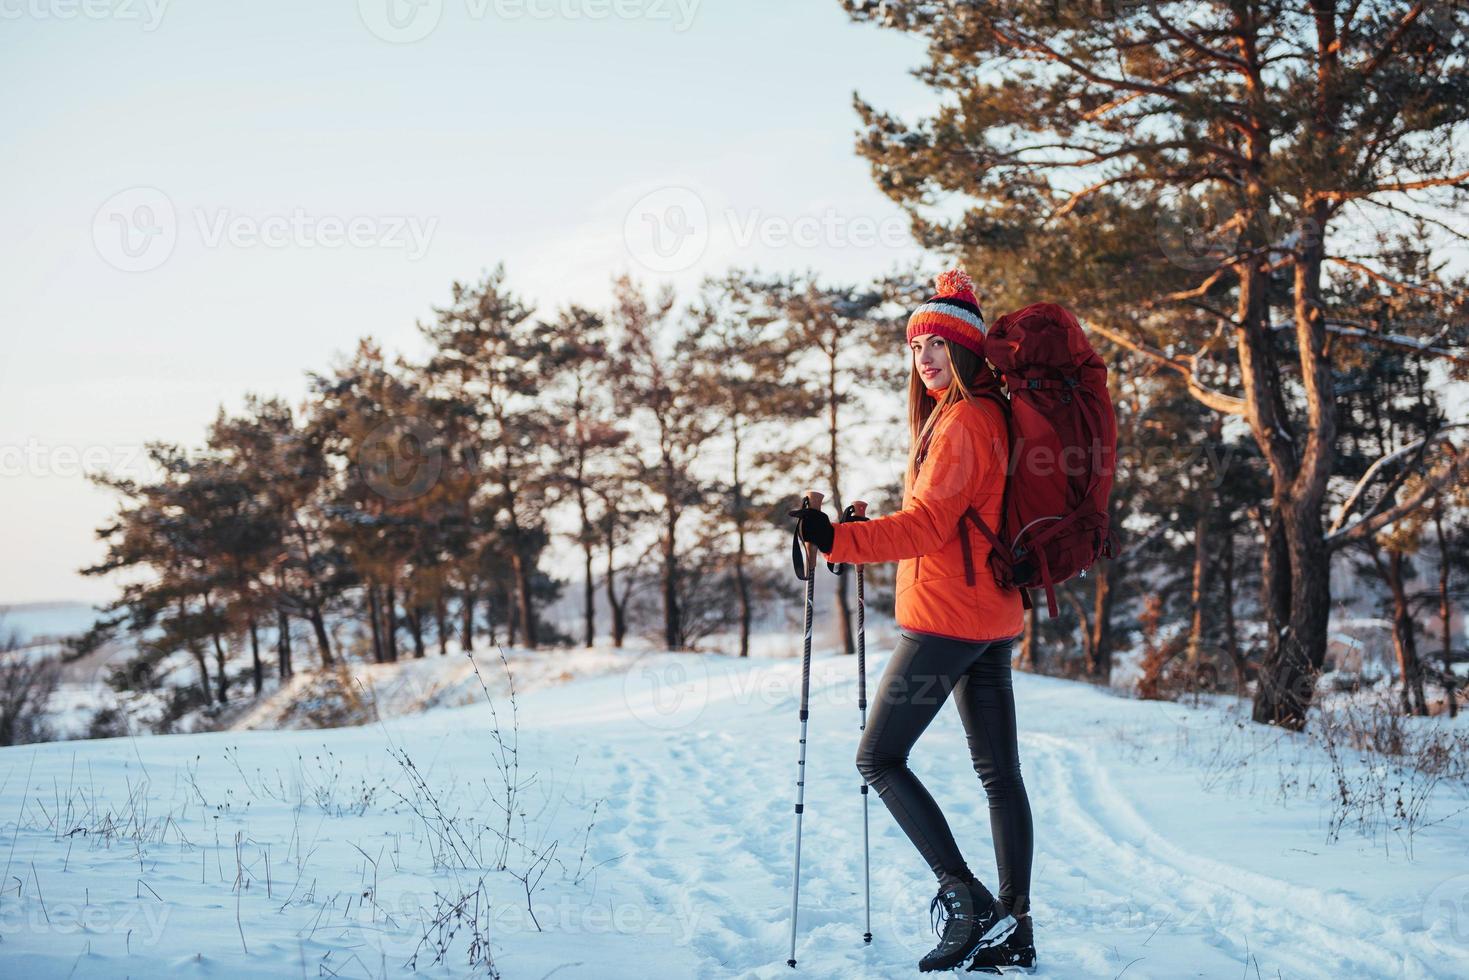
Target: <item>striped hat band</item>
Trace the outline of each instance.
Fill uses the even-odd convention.
[[[965,302],[945,297],[935,297],[916,308],[909,318],[906,335],[909,342],[916,336],[927,334],[935,334],[962,345],[982,357],[986,325],[976,306]]]

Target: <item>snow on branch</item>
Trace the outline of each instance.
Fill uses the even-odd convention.
[[[1441,429],[1432,435],[1394,450],[1372,464],[1357,483],[1325,537],[1328,547],[1335,549],[1353,541],[1360,541],[1390,525],[1418,508],[1455,480],[1469,478],[1469,453],[1461,452],[1446,434],[1447,430],[1469,427],[1469,423],[1455,423]],[[1440,443],[1448,452],[1450,458],[1431,472],[1410,497],[1391,507],[1385,506],[1392,493],[1385,493],[1380,501],[1363,516],[1350,524],[1345,523],[1358,505],[1364,491],[1388,465],[1411,455],[1417,456],[1409,465],[1409,470],[1427,456],[1428,447]],[[1399,478],[1389,490],[1394,490],[1402,482]],[[1407,469],[1399,477],[1407,475]]]

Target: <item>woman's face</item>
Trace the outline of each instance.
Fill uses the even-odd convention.
[[[945,387],[952,381],[952,370],[944,338],[935,334],[922,334],[914,337],[910,343],[910,348],[913,354],[915,368],[927,389],[936,389]]]

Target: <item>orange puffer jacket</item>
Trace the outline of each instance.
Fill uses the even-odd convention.
[[[898,560],[895,618],[901,628],[969,641],[1008,639],[1023,631],[1023,606],[1019,590],[999,587],[987,563],[991,547],[985,535],[960,516],[971,506],[990,528],[999,527],[1008,456],[1008,431],[1002,408],[986,397],[950,405],[936,422],[915,482],[906,480],[902,510],[863,522],[835,524],[833,546],[826,558],[835,563],[870,563]],[[968,537],[973,584],[966,582],[963,535]]]

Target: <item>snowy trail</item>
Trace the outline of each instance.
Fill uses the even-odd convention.
[[[915,975],[915,961],[934,943],[927,906],[935,888],[929,871],[874,793],[870,796],[873,944],[864,945],[855,660],[824,655],[813,662],[797,969],[787,967],[800,661],[654,655],[627,658],[626,669],[520,695],[519,759],[526,838],[551,854],[529,914],[523,885],[502,871],[484,875],[496,964],[505,977],[887,977]],[[492,709],[483,703],[338,731],[244,732],[64,743],[0,750],[0,843],[7,875],[0,897],[0,976],[396,976],[416,949],[422,974],[469,976],[458,947],[446,967],[423,955],[424,918],[438,894],[462,895],[481,874],[432,860],[440,843],[431,825],[398,798],[414,796],[389,747],[405,751],[448,814],[496,824]],[[1171,754],[1179,723],[1206,717],[1181,706],[1127,701],[1079,684],[1016,673],[1022,764],[1037,828],[1033,899],[1042,977],[1448,977],[1469,975],[1466,925],[1441,910],[1469,909],[1469,861],[1462,846],[1462,816],[1420,833],[1413,862],[1351,837],[1327,846],[1316,802],[1278,802],[1201,787],[1200,773]],[[947,706],[917,745],[911,764],[944,808],[971,868],[994,886],[992,847],[983,790],[969,763],[956,711]],[[887,660],[869,656],[869,691]]]

